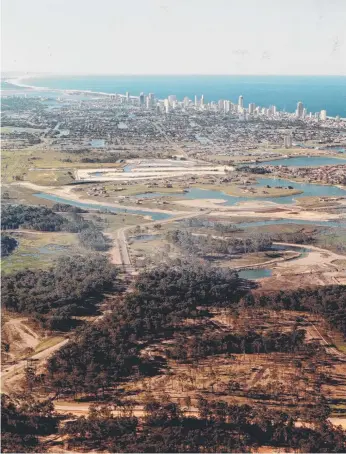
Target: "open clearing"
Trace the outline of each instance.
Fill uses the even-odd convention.
[[[47,232],[27,231],[23,230],[19,231],[14,230],[6,232],[18,241],[18,247],[7,257],[2,258],[1,262],[2,272],[6,274],[26,268],[48,268],[59,255],[69,254],[79,248],[77,234],[64,232]]]

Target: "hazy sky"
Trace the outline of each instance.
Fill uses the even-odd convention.
[[[19,71],[65,73],[136,74],[326,74],[346,75],[346,0],[8,0],[2,0],[2,71]]]

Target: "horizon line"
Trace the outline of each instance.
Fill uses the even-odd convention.
[[[198,76],[206,77],[209,76],[252,77],[346,77],[346,74],[259,74],[217,73],[110,73],[106,72],[104,73],[82,72],[40,72],[34,71],[30,72],[24,71],[3,70],[1,73],[1,78],[7,78],[6,73],[17,73],[19,77],[32,77],[44,75],[48,75],[55,76],[53,75],[76,76],[137,76],[141,77],[146,76],[158,76],[162,77],[167,76],[189,77]]]

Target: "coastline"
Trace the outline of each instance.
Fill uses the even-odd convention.
[[[21,81],[28,79],[40,78],[42,76],[36,75],[30,76],[22,76],[17,78],[11,79],[5,79],[5,82],[18,87],[32,90],[37,91],[48,91],[62,93],[70,94],[74,93],[89,94],[104,96],[110,97],[115,95],[115,93],[100,92],[90,90],[70,89],[62,89],[46,87],[36,86],[35,85],[23,84]],[[125,94],[116,93],[119,97],[125,97]],[[131,96],[131,98],[139,98],[136,96]]]
[[[18,87],[25,88],[37,91],[43,90],[70,94],[71,93],[78,93],[93,94],[101,96],[112,96],[116,94],[121,97],[126,97],[126,95],[118,92],[107,92],[90,90],[76,89],[48,88],[50,87],[39,86],[23,83],[24,80],[31,79],[38,79],[44,77],[64,77],[68,76],[72,77],[84,75],[78,74],[71,74],[51,73],[47,75],[37,74],[27,75],[11,78],[4,78],[4,81]],[[129,74],[85,74],[84,76],[91,77],[106,76],[119,77],[123,76],[132,77],[144,77],[149,75],[143,74],[135,74],[137,75]],[[179,76],[192,77],[203,77],[206,75],[200,74],[187,74]],[[167,77],[173,75],[167,74],[158,74],[157,77]],[[130,95],[130,98],[135,99],[139,99],[139,95]],[[346,116],[339,114],[341,120],[346,121]],[[208,75],[208,77],[225,76],[224,74],[218,75]],[[229,74],[228,77],[237,77],[240,75]],[[165,101],[162,97],[157,99],[161,102]],[[131,92],[131,87],[127,87],[125,91],[130,90]],[[329,119],[334,118],[333,116],[328,116]],[[286,77],[286,76],[273,76],[276,77]],[[312,77],[310,76],[300,76],[303,77]],[[319,76],[323,78],[328,76]],[[324,105],[319,108],[323,109]],[[294,76],[287,76],[292,78]]]

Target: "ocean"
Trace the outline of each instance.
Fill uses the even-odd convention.
[[[55,76],[28,78],[22,79],[22,83],[35,86],[57,89],[88,90],[97,92],[116,93],[124,94],[128,91],[131,95],[154,93],[157,98],[162,99],[174,93],[180,101],[186,96],[193,100],[195,95],[199,97],[203,94],[206,102],[228,99],[236,103],[241,94],[244,98],[244,105],[253,102],[261,106],[268,107],[273,104],[279,109],[294,113],[298,101],[302,101],[308,111],[317,112],[323,109],[327,109],[327,115],[346,117],[346,76],[245,76],[203,75],[157,76],[159,75],[99,76],[93,76]]]

